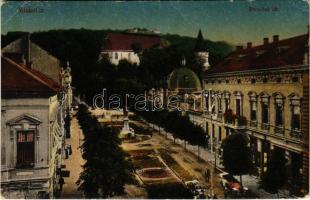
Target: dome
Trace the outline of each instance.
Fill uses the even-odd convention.
[[[191,70],[187,68],[184,67],[176,69],[170,74],[168,81],[168,87],[170,90],[181,89],[202,90],[201,89],[201,84],[199,79],[197,75]]]

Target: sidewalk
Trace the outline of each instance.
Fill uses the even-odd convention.
[[[260,198],[277,199],[277,194],[273,194],[269,193],[262,189],[259,189],[259,178],[254,176],[248,175],[243,175],[242,177],[242,181],[243,185],[247,187]],[[211,159],[214,164],[214,154],[212,157],[210,150],[206,148],[201,147],[199,148],[200,154],[200,158],[201,158],[206,161],[210,161]],[[197,146],[194,146],[187,143],[186,146],[187,150],[198,156],[198,150]],[[280,198],[296,198],[296,197],[289,195],[289,191],[285,190],[280,190],[279,195]],[[160,128],[160,133],[164,135],[167,135],[168,140],[173,140],[173,137],[172,133],[166,132],[165,132],[163,128]],[[223,171],[224,167],[220,164],[220,160],[219,156],[217,156],[216,161],[216,166],[218,170]],[[143,119],[144,123],[149,124],[150,127],[154,127],[155,130],[159,130],[159,127],[144,120]],[[184,141],[179,139],[175,139],[176,144],[178,144],[184,146]],[[240,178],[238,177],[234,177],[238,180],[240,180]]]
[[[71,121],[71,138],[67,139],[66,140],[66,144],[67,144],[71,145],[72,151],[72,155],[69,156],[69,158],[64,160],[64,165],[66,165],[66,168],[62,170],[66,170],[70,171],[70,176],[68,177],[64,177],[64,180],[65,184],[63,185],[63,189],[61,194],[61,198],[77,199],[84,198],[82,192],[78,190],[78,186],[76,185],[76,181],[77,181],[82,171],[82,166],[84,163],[79,146],[81,143],[83,138],[83,134],[81,130],[77,120],[74,116]]]

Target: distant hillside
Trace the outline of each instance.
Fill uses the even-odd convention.
[[[210,40],[206,39],[205,40],[205,45],[208,49],[210,54],[209,57],[209,61],[211,66],[217,63],[218,62],[227,55],[233,50],[233,46],[225,42],[214,42]],[[194,47],[196,42],[196,38],[195,38],[173,34],[168,34],[166,35],[162,35],[163,38],[169,41],[171,45],[175,45],[187,51],[192,51]]]
[[[68,60],[72,68],[73,84],[81,94],[87,93],[89,89],[89,85],[93,80],[90,74],[96,74],[98,69],[96,67],[99,54],[104,38],[108,32],[113,32],[110,30],[98,30],[76,29],[71,29],[67,30],[54,30],[31,33],[31,40],[58,58],[64,63]],[[161,35],[163,41],[175,47],[175,49],[186,54],[186,52],[192,52],[195,44],[195,38],[187,37],[176,35],[166,34],[168,35]],[[232,46],[224,42],[213,42],[205,39],[206,46],[209,48],[210,56],[210,62],[211,66],[219,61],[230,52],[232,51]],[[1,36],[2,40],[2,47],[3,47],[21,36],[22,32],[10,32],[7,34]],[[114,32],[124,32],[122,31],[113,31]]]

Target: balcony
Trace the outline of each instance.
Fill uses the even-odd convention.
[[[276,134],[284,134],[284,130],[283,126],[275,126],[274,131]]]
[[[301,140],[302,138],[302,134],[300,130],[294,129],[296,130],[291,130],[290,135],[291,138]]]
[[[270,124],[268,123],[262,123],[261,125],[261,129],[264,130],[269,130],[270,128]]]
[[[234,114],[233,114],[232,110],[227,110],[224,115],[224,122],[228,127],[236,129],[244,129],[246,128],[247,122],[246,118],[243,116],[238,116]]]
[[[258,124],[257,121],[249,121],[249,126],[253,127],[257,127]]]

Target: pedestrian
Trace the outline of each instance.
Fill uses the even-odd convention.
[[[72,155],[72,148],[70,144],[68,147],[69,151],[69,155]]]
[[[68,159],[69,155],[68,148],[65,148],[65,159]]]
[[[59,182],[60,190],[61,192],[63,188],[63,184],[66,182],[64,182],[64,178],[62,177],[60,177]]]

